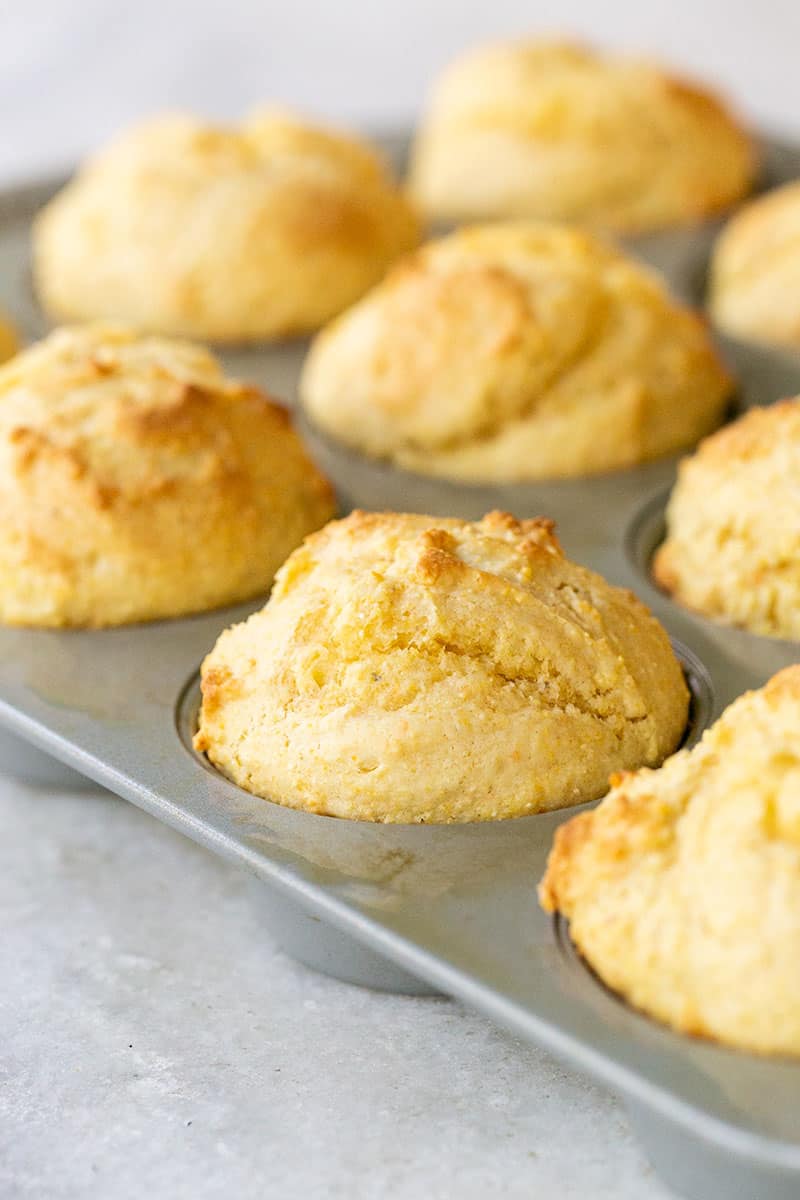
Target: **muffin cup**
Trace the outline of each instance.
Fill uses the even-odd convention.
[[[442,996],[440,991],[352,937],[305,911],[279,891],[255,879],[251,883],[252,901],[260,920],[283,951],[306,967],[337,979],[341,982],[374,990],[413,996]]]
[[[94,790],[99,786],[86,776],[67,766],[51,755],[37,748],[29,742],[5,729],[0,727],[0,773],[37,788],[60,791],[73,791]]]

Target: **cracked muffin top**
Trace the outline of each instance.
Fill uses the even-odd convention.
[[[189,115],[162,115],[127,130],[90,160],[40,214],[33,229],[34,275],[38,294],[48,312],[59,320],[120,320],[154,332],[226,342],[254,341],[292,336],[316,329],[374,285],[394,259],[420,241],[419,220],[378,155],[358,139],[307,124],[284,112],[265,108],[237,126],[215,127]]]
[[[688,608],[761,635],[800,641],[800,396],[763,408],[754,408],[703,442],[696,453],[683,461],[666,511],[667,535],[654,558],[653,573],[660,586]]]
[[[437,83],[413,147],[410,186],[414,197],[429,217],[452,220],[532,217],[574,221],[617,232],[637,232],[696,221],[731,206],[752,188],[757,159],[751,138],[721,100],[695,83],[676,76],[655,63],[609,55],[572,42],[522,41],[475,48],[450,65]]]
[[[545,908],[568,917],[573,941],[600,977],[637,1007],[680,1030],[758,1052],[800,1055],[800,760],[797,737],[800,726],[800,666],[777,673],[763,688],[739,697],[693,749],[675,754],[659,770],[620,775],[599,807],[559,827],[539,895]]]
[[[202,666],[203,700],[196,746],[234,782],[258,795],[283,804],[329,815],[385,822],[458,822],[513,817],[595,799],[605,791],[610,771],[659,762],[679,743],[687,720],[688,692],[663,627],[635,597],[565,558],[548,519],[516,520],[508,514],[492,513],[477,522],[393,513],[354,513],[306,539],[279,571],[270,600],[261,611],[223,633]]]
[[[308,458],[284,411],[254,389],[225,378],[216,360],[202,348],[186,343],[137,336],[119,327],[90,326],[57,331],[0,368],[0,503],[4,517],[0,531],[0,621],[13,624],[53,626],[102,626],[196,612],[266,592],[277,567],[304,536],[333,515],[332,491]]]
[[[631,466],[692,445],[720,422],[732,386],[700,317],[673,300],[656,276],[600,239],[565,227],[527,222],[469,228],[431,243],[398,264],[380,285],[316,337],[301,376],[301,399],[317,426],[372,457],[385,458],[414,471],[465,481],[497,482],[583,475]]]

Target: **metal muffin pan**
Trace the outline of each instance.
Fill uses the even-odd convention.
[[[800,1193],[800,1063],[749,1055],[674,1033],[634,1011],[604,987],[573,950],[565,926],[539,910],[535,893],[557,825],[578,810],[464,826],[396,826],[346,821],[298,812],[252,797],[222,777],[192,747],[200,662],[222,629],[259,606],[260,602],[184,619],[102,631],[0,630],[0,726],[252,872],[266,923],[290,952],[312,965],[353,982],[414,993],[441,992],[458,998],[528,1040],[547,1048],[618,1092],[658,1172],[682,1195],[700,1200],[795,1200]],[[368,462],[326,440],[300,420],[313,450],[337,486],[343,510],[354,504],[476,517],[492,507],[555,517],[567,553],[641,595],[668,629],[694,693],[688,740],[694,740],[742,690],[762,685],[774,671],[800,658],[800,645],[756,637],[686,612],[657,590],[649,576],[649,558],[663,531],[663,506],[675,474],[676,458],[591,479],[498,487],[461,487]],[[28,228],[33,214],[56,184],[12,191],[0,200],[0,300],[32,338],[45,330],[29,285]],[[800,389],[800,358],[724,343],[742,382],[738,405],[764,403]],[[714,230],[707,228],[638,240],[633,248],[666,271],[676,292],[691,295]],[[262,384],[292,403],[304,345],[224,353],[229,368]],[[786,176],[800,174],[800,152],[777,154]],[[402,151],[402,138],[386,144]]]

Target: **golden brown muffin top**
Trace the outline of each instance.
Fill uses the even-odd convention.
[[[672,299],[657,277],[601,239],[569,227],[531,221],[469,227],[432,242],[400,262],[375,289],[317,336],[304,366],[300,392],[307,409],[322,428],[370,455],[390,458],[417,471],[465,479],[504,480],[579,475],[631,465],[690,444],[716,425],[732,386],[700,317]]]
[[[800,1054],[800,1011],[797,1004],[798,957],[800,953],[800,759],[796,751],[800,719],[800,665],[779,672],[763,689],[745,694],[731,705],[695,748],[675,754],[659,769],[613,776],[611,791],[596,810],[579,815],[558,829],[539,896],[546,910],[560,910],[569,920],[572,939],[603,980],[641,1009],[687,1033],[707,1036],[757,1052]]]
[[[125,328],[93,325],[59,330],[0,368],[0,495],[7,518],[0,533],[0,619],[10,623],[100,625],[200,610],[265,591],[278,565],[309,531],[326,521],[334,507],[331,489],[306,456],[284,410],[253,388],[225,378],[217,361],[199,346],[158,338],[141,338]]]
[[[796,486],[800,471],[800,397],[762,408],[754,408],[701,443],[696,453],[682,461],[667,511],[667,536],[654,558],[654,574],[660,585],[691,609],[764,635],[800,639],[800,500]]]
[[[656,63],[606,54],[575,43],[522,40],[479,47],[448,65],[435,86],[428,112],[422,121],[412,162],[412,190],[425,210],[437,216],[465,219],[525,216],[584,221],[599,227],[627,231],[643,230],[706,216],[730,205],[750,189],[757,160],[751,140],[722,102],[707,89],[677,76]]]
[[[517,520],[505,513],[491,513],[477,523],[412,514],[356,512],[314,534],[284,563],[266,607],[223,634],[203,665],[203,701],[197,745],[231,778],[251,792],[286,805],[353,819],[400,822],[489,820],[553,808],[596,797],[613,767],[659,761],[678,743],[687,717],[687,693],[678,663],[661,626],[634,596],[564,558],[548,519]]]
[[[792,182],[764,194],[743,207],[728,223],[716,243],[711,264],[709,304],[713,317],[720,327],[735,336],[796,347],[800,345],[800,182]]]
[[[419,241],[419,221],[378,154],[355,138],[309,125],[280,111],[265,109],[237,126],[214,126],[188,115],[161,115],[125,131],[92,158],[38,216],[34,229],[34,278],[46,310],[66,320],[124,320],[142,329],[230,342],[289,336],[317,328],[380,278],[388,264]]]

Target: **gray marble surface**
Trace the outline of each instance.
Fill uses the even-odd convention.
[[[2,1200],[96,1198],[104,1200],[217,1200],[317,1200],[481,1200],[496,1196],[533,1200],[661,1200],[667,1197],[629,1131],[623,1111],[607,1093],[450,1002],[371,993],[312,973],[286,958],[259,927],[251,880],[124,802],[102,793],[53,794],[0,778],[0,1072],[0,1196]]]

